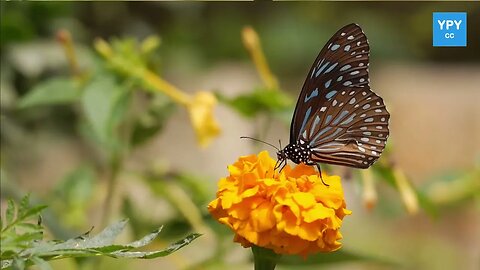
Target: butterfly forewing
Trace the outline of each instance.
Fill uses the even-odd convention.
[[[299,97],[291,124],[290,137],[290,142],[297,141],[306,124],[305,120],[312,116],[316,108],[320,109],[322,104],[334,93],[333,91],[341,86],[363,86],[369,84],[368,71],[369,45],[366,37],[359,26],[355,24],[351,24],[344,27],[335,33],[326,44],[321,51],[314,62],[308,74]],[[310,113],[307,112],[310,108]]]
[[[312,150],[311,161],[363,168],[367,168],[378,159],[385,146],[386,140],[389,134],[388,126],[389,114],[381,98],[370,90],[368,74],[369,58],[369,45],[366,37],[358,25],[350,24],[339,30],[327,43],[318,56],[308,74],[298,100],[291,126],[290,143],[301,141],[307,142]]]

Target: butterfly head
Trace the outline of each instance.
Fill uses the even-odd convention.
[[[282,149],[282,150],[277,151],[277,158],[278,162],[282,162],[288,159],[288,156],[285,150],[286,149]]]

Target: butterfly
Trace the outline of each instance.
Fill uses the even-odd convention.
[[[349,24],[339,30],[333,35],[320,52],[308,73],[297,102],[290,127],[290,140],[289,144],[277,152],[277,167],[283,169],[288,160],[309,165],[316,165],[321,175],[320,163],[332,164],[364,169],[370,167],[380,156],[385,147],[389,132],[389,114],[382,99],[369,88],[369,55],[370,51],[367,38],[358,24]]]

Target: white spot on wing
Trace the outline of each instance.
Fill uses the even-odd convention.
[[[351,65],[347,64],[348,65],[344,65],[341,69],[340,67],[340,71],[345,71],[351,68]]]
[[[330,48],[333,52],[334,51],[337,50],[340,46],[341,45],[335,44]]]
[[[366,119],[365,118],[364,122],[373,122],[374,119],[371,117]]]

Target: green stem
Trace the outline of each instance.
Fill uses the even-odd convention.
[[[257,270],[274,270],[278,260],[281,256],[280,254],[276,254],[273,250],[260,247],[256,246],[252,246],[252,252],[254,256],[254,269]]]
[[[121,160],[120,156],[118,153],[114,153],[111,159],[109,176],[107,186],[107,196],[104,203],[102,221],[101,223],[103,228],[104,227],[108,224],[111,215],[112,207],[112,203],[116,188],[117,178],[119,172]]]

